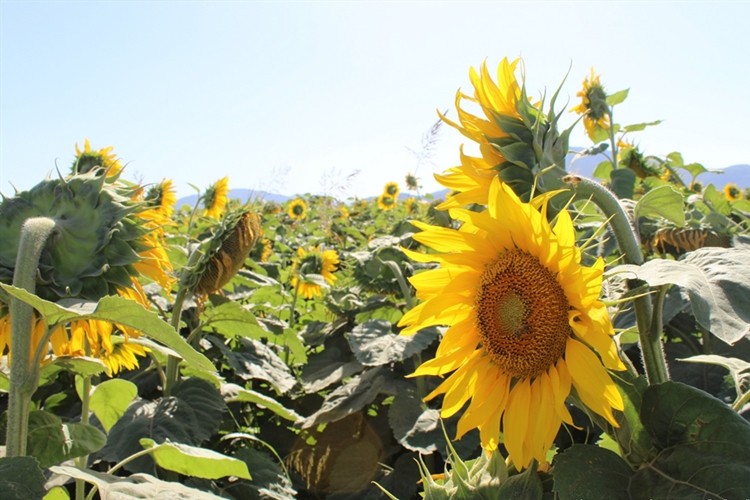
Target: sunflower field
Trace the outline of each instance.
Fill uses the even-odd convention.
[[[741,499],[750,498],[750,206],[747,189],[702,184],[703,165],[686,162],[678,151],[663,157],[648,155],[632,139],[660,122],[616,124],[613,109],[625,103],[629,91],[608,92],[594,70],[585,78],[573,109],[559,108],[558,95],[528,93],[517,61],[503,59],[492,73],[486,63],[470,71],[472,93],[457,92],[455,110],[440,115],[440,121],[465,137],[466,145],[436,179],[446,188],[446,196],[423,195],[415,173],[384,181],[383,194],[368,200],[302,195],[285,202],[230,200],[228,176],[203,189],[195,206],[178,206],[171,179],[151,186],[133,182],[112,148],[78,147],[69,170],[0,202],[0,383],[5,452],[0,461],[1,499],[183,498],[438,499]],[[587,155],[603,155],[592,179],[575,175],[575,160]],[[590,148],[571,154],[569,140],[573,128],[585,127]]]

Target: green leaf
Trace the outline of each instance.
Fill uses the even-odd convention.
[[[611,173],[613,169],[613,165],[611,161],[606,160],[599,163],[595,169],[593,173],[594,177],[599,179],[609,181],[611,177]]]
[[[609,450],[592,445],[575,444],[555,457],[552,470],[552,475],[554,479],[554,489],[561,500],[595,499],[618,499],[629,500],[633,497],[628,493],[633,472],[627,463],[615,453]]]
[[[398,392],[388,410],[388,420],[394,436],[402,446],[412,451],[416,451],[427,455],[445,448],[446,444],[443,429],[440,422],[440,411],[433,409],[426,409],[422,407],[420,398],[416,396],[414,389]]]
[[[725,342],[731,344],[750,334],[750,248],[744,247],[723,248],[705,247],[686,254],[681,261],[675,261],[663,259],[653,259],[640,266],[624,265],[614,268],[619,272],[632,273],[638,278],[654,286],[660,286],[666,284],[677,284],[686,292],[689,298],[693,314],[700,325]]]
[[[367,405],[371,403],[380,392],[397,393],[398,389],[404,386],[406,382],[393,380],[386,368],[382,367],[377,367],[365,371],[361,374],[351,378],[348,382],[332,391],[326,396],[320,409],[306,419],[303,428],[309,428],[321,423],[337,421],[360,410]]]
[[[509,498],[527,499],[530,500],[543,498],[543,488],[541,480],[538,474],[534,468],[527,468],[524,472],[509,477],[503,481],[496,493],[497,497],[502,499]]]
[[[641,131],[650,126],[654,126],[660,124],[663,120],[655,120],[657,121],[639,123],[637,124],[633,124],[623,127],[622,132],[632,132]]]
[[[686,165],[682,165],[680,168],[687,171],[691,176],[693,180],[703,173],[709,170],[699,163],[691,163]]]
[[[41,470],[37,461],[32,457],[6,457],[0,458],[0,491],[4,500],[25,500],[35,498],[41,498],[45,492],[45,484],[46,480]]]
[[[634,195],[636,175],[631,169],[623,168],[612,170],[610,174],[611,182],[611,189],[619,199],[627,198],[628,199],[632,199]]]
[[[125,412],[127,408],[137,395],[137,389],[136,385],[129,381],[122,379],[110,379],[96,386],[90,399],[90,408],[99,420],[107,433]]]
[[[225,404],[218,390],[208,382],[194,377],[181,382],[176,386],[172,396],[153,401],[138,400],[130,405],[124,414],[110,430],[106,446],[100,451],[104,459],[113,462],[118,462],[142,450],[138,439],[146,437],[158,442],[168,440],[193,445],[198,445],[210,438],[219,428]],[[125,468],[133,472],[140,472],[154,469],[150,457],[142,457],[126,464]]]
[[[611,107],[624,102],[628,95],[630,89],[626,89],[619,91],[612,94],[608,95],[606,99],[606,103]]]
[[[230,476],[234,476],[244,479],[250,479],[251,477],[246,464],[242,461],[211,450],[166,441],[157,445],[152,439],[144,438],[139,441],[145,449],[149,449],[156,463],[161,467],[184,475],[208,479],[217,479]]]
[[[679,361],[695,363],[707,363],[721,366],[729,370],[735,385],[738,397],[750,390],[750,363],[741,359],[730,357],[726,357],[718,355],[697,355],[687,358],[680,359]]]
[[[44,468],[60,463],[66,460],[86,455],[102,449],[106,442],[106,436],[99,430],[91,425],[76,423],[63,423],[60,418],[50,413],[39,410],[33,410],[29,415],[28,453],[39,461],[40,466]]]
[[[276,390],[283,394],[295,386],[297,382],[286,363],[278,356],[271,347],[253,339],[239,338],[236,349],[232,350],[221,342],[217,342],[212,339],[212,343],[220,349],[226,358],[228,363],[238,377],[244,380],[263,380],[272,384]]]
[[[640,419],[639,409],[641,408],[643,393],[648,386],[645,378],[641,376],[635,377],[627,372],[621,372],[614,378],[624,402],[624,410],[616,415],[619,427],[612,429],[616,441],[623,459],[634,466],[638,466],[651,460],[657,453],[656,447]],[[607,424],[602,422],[603,427]]]
[[[364,366],[378,366],[402,361],[425,349],[437,338],[437,329],[425,329],[412,336],[403,336],[391,333],[392,323],[381,320],[370,320],[354,328],[347,336],[349,344],[357,360]]]
[[[732,209],[730,202],[723,196],[723,193],[719,192],[713,184],[709,184],[703,191],[703,201],[711,207],[715,211],[724,216],[727,216],[731,213]]]
[[[281,417],[295,423],[301,423],[305,418],[292,410],[285,407],[273,398],[252,390],[244,388],[235,384],[222,384],[221,389],[222,395],[227,403],[232,402],[246,402],[253,403],[269,410]]]
[[[220,305],[214,307],[210,307],[202,314],[202,318],[204,326],[223,336],[230,338],[237,337],[245,337],[260,340],[268,337],[270,332],[259,324],[254,314],[243,307],[240,303],[232,301],[228,301]]]
[[[640,497],[673,499],[682,498],[747,498],[750,494],[750,424],[721,401],[698,389],[677,382],[668,382],[647,388],[644,393],[641,417],[644,424],[661,450],[657,458],[646,467],[638,470],[632,478],[633,489],[637,488]]]
[[[634,209],[634,216],[637,221],[642,216],[653,219],[665,218],[679,227],[685,226],[685,214],[683,196],[670,185],[664,185],[655,188],[644,194],[638,201]]]
[[[50,362],[44,365],[40,370],[40,385],[43,385],[54,380],[60,372],[67,372],[82,376],[93,376],[103,373],[107,366],[99,359],[87,357],[76,357],[63,356],[56,357]]]
[[[50,302],[40,298],[22,289],[1,283],[0,286],[10,294],[35,308],[44,318],[48,325],[68,322],[77,319],[93,319],[107,321],[136,329],[145,335],[169,347],[179,354],[188,363],[205,371],[216,371],[210,360],[196,351],[167,323],[162,320],[156,313],[148,310],[135,301],[119,296],[105,296],[98,302],[64,299],[57,303]]]
[[[171,499],[212,500],[219,500],[223,498],[207,492],[189,487],[177,482],[162,481],[149,474],[137,474],[124,478],[87,469],[84,470],[69,466],[55,466],[49,468],[52,472],[85,481],[98,487],[102,499],[156,498]]]
[[[280,465],[273,460],[268,454],[250,447],[244,447],[236,451],[235,458],[242,460],[252,472],[252,479],[248,482],[237,483],[231,488],[235,498],[272,498],[276,500],[293,500],[298,497],[291,481]]]
[[[61,486],[55,486],[46,492],[42,500],[70,500],[70,497],[66,489]]]
[[[311,355],[307,364],[303,367],[301,377],[303,388],[307,394],[317,392],[343,379],[361,371],[363,367],[359,362],[354,359],[350,359],[352,356],[348,349],[343,349],[338,346],[328,344],[322,352]]]

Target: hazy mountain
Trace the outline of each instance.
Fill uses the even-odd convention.
[[[250,189],[230,189],[228,196],[231,199],[235,199],[243,202],[259,199],[281,203],[285,202],[292,197],[273,193],[269,193],[265,191],[258,191]],[[185,197],[179,199],[176,204],[177,208],[187,205],[193,207],[198,199],[198,195],[196,194]]]
[[[740,189],[750,188],[750,164],[736,164],[719,171],[709,171],[699,175],[698,179],[704,186],[713,183],[720,191],[726,183],[735,183]],[[586,156],[575,158],[575,154],[570,154],[567,159],[568,163],[568,171],[586,177],[592,177],[597,165],[607,158],[602,155]],[[282,203],[288,201],[296,195],[284,195],[248,189],[230,189],[229,198],[244,202],[249,200],[260,199]],[[191,195],[177,200],[177,208],[187,204],[192,207],[198,199],[198,195]],[[430,194],[436,199],[444,199],[447,194],[448,190],[441,190]],[[401,193],[399,197],[402,201],[412,195]],[[689,176],[685,172],[684,181],[689,182]],[[376,198],[378,194],[366,198]]]

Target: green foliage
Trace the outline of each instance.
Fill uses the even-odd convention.
[[[121,418],[132,401],[137,395],[137,387],[131,382],[121,379],[110,379],[96,386],[90,398],[90,409],[96,415],[106,432],[108,432],[117,421]]]
[[[99,450],[105,445],[107,437],[99,430],[89,424],[65,423],[58,417],[45,411],[35,410],[29,415],[28,453],[39,461],[40,466],[44,468],[74,458],[83,456]]]
[[[149,451],[156,464],[162,468],[190,476],[208,479],[216,479],[229,476],[235,476],[246,479],[251,479],[247,466],[243,461],[223,455],[213,451],[183,444],[173,443],[168,440],[158,445],[154,440],[147,438],[142,438],[139,443]]]
[[[45,482],[45,478],[39,466],[39,463],[32,457],[2,457],[0,460],[0,489],[4,499],[11,500],[26,500],[32,498],[41,498],[44,494],[45,490],[44,486]]]

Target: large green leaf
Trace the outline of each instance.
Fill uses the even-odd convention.
[[[283,418],[299,424],[305,418],[292,410],[285,407],[275,399],[259,392],[244,388],[236,384],[221,384],[221,393],[227,403],[232,402],[250,402],[269,410]]]
[[[661,450],[656,459],[635,473],[632,480],[632,488],[638,492],[637,498],[746,498],[750,496],[750,423],[739,416],[725,404],[707,393],[673,381],[649,387],[644,393],[641,417],[645,426]]]
[[[160,467],[189,476],[207,479],[217,479],[230,476],[234,476],[244,479],[250,479],[251,477],[246,464],[242,461],[211,450],[196,447],[183,444],[173,443],[168,440],[158,445],[153,439],[143,438],[139,442],[145,449],[149,449],[154,460]]]
[[[134,474],[126,478],[116,476],[87,469],[84,470],[69,466],[56,466],[49,468],[52,472],[78,479],[97,486],[101,500],[115,500],[156,498],[163,499],[219,500],[223,498],[210,493],[189,487],[177,482],[169,482],[160,480],[153,476],[146,474]]]
[[[412,336],[404,336],[391,333],[392,323],[381,320],[370,320],[354,328],[348,335],[349,344],[356,358],[364,366],[378,366],[402,361],[421,351],[431,344],[437,337],[437,330],[433,328],[423,330]]]
[[[619,372],[614,378],[624,402],[624,411],[616,413],[619,427],[612,429],[621,456],[631,465],[638,466],[651,460],[657,452],[656,448],[649,434],[641,421],[639,411],[642,405],[643,393],[648,386],[646,380],[641,376],[635,377],[626,372]],[[602,421],[601,426],[607,426],[606,422]]]
[[[268,337],[270,332],[260,325],[255,316],[248,310],[243,307],[240,303],[232,301],[228,301],[217,306],[207,308],[201,317],[205,328],[209,328],[217,333],[229,338],[236,337],[245,337],[260,340]]]
[[[348,382],[332,391],[326,396],[320,409],[306,419],[303,428],[310,428],[320,423],[337,421],[361,409],[372,402],[379,393],[384,392],[391,394],[397,393],[399,388],[406,387],[406,382],[399,380],[394,380],[390,372],[383,367],[376,367],[365,371],[361,374],[351,378]]]
[[[99,420],[107,433],[125,412],[127,408],[137,395],[137,389],[136,385],[129,381],[122,379],[110,379],[96,386],[90,399],[90,408]]]
[[[55,357],[49,362],[42,366],[40,370],[40,385],[43,385],[54,380],[60,372],[67,372],[83,376],[93,376],[103,373],[107,366],[99,359],[87,357],[79,357],[62,356]]]
[[[170,397],[165,397],[153,402],[143,400],[139,400],[131,404],[125,413],[110,430],[106,445],[101,453],[106,460],[118,462],[143,449],[138,441],[142,438],[150,438],[157,442],[168,440],[191,445],[199,445],[213,435],[219,428],[225,407],[224,401],[217,389],[205,380],[190,378],[178,384]],[[153,470],[151,458],[142,457],[126,464],[125,468],[133,472]]]
[[[617,266],[616,270],[634,274],[638,278],[654,286],[669,284],[677,284],[686,292],[690,300],[692,311],[699,324],[728,344],[732,344],[750,334],[750,248],[746,247],[722,248],[706,247],[687,253],[681,261],[653,259],[640,266],[630,265]]]
[[[414,390],[406,390],[398,392],[388,410],[388,419],[394,436],[403,447],[424,454],[430,454],[436,451],[445,449],[446,444],[443,430],[440,420],[440,414],[438,410],[425,408],[420,399],[416,395]]]
[[[297,382],[287,365],[271,347],[256,340],[245,338],[238,338],[236,349],[232,349],[220,342],[213,342],[222,352],[236,375],[244,380],[263,380],[269,382],[279,393],[285,393],[295,386]]]
[[[340,381],[362,370],[363,366],[355,359],[351,359],[351,354],[348,348],[331,343],[326,345],[325,349],[321,352],[311,355],[307,364],[302,368],[301,379],[303,387],[306,393],[313,393],[326,388],[330,385]]]
[[[634,216],[636,220],[641,217],[645,217],[654,219],[663,218],[670,221],[679,227],[685,226],[685,216],[683,196],[670,185],[663,185],[650,190],[639,199],[634,209]]]
[[[10,294],[35,308],[44,318],[48,325],[62,323],[78,319],[93,319],[107,321],[136,329],[145,335],[171,348],[188,363],[197,368],[207,371],[216,371],[210,360],[196,351],[167,323],[156,314],[134,301],[120,296],[106,296],[97,302],[65,299],[57,303],[44,300],[22,289],[0,283],[0,287],[4,288]]]
[[[45,468],[62,462],[66,460],[86,455],[102,449],[106,442],[106,436],[99,430],[91,425],[76,423],[65,423],[58,417],[50,413],[39,410],[34,410],[29,413],[28,453],[38,460],[41,467]]]
[[[627,97],[629,93],[629,89],[623,89],[625,90],[618,91],[606,97],[606,102],[609,106],[613,106],[624,102]]]
[[[614,500],[619,499],[628,500],[632,498],[628,493],[632,471],[626,462],[614,452],[597,446],[576,444],[556,456],[553,464],[552,473],[554,480],[554,489],[561,500],[596,499]]]
[[[543,486],[540,477],[534,468],[528,468],[522,473],[511,476],[504,480],[498,488],[490,488],[481,498],[492,498],[505,499],[507,498],[532,500],[537,499],[541,500],[543,497]],[[592,498],[589,495],[585,498]]]
[[[32,457],[4,457],[0,458],[0,491],[4,500],[24,500],[37,498],[41,498],[45,492],[45,478],[41,470],[37,461]]]

